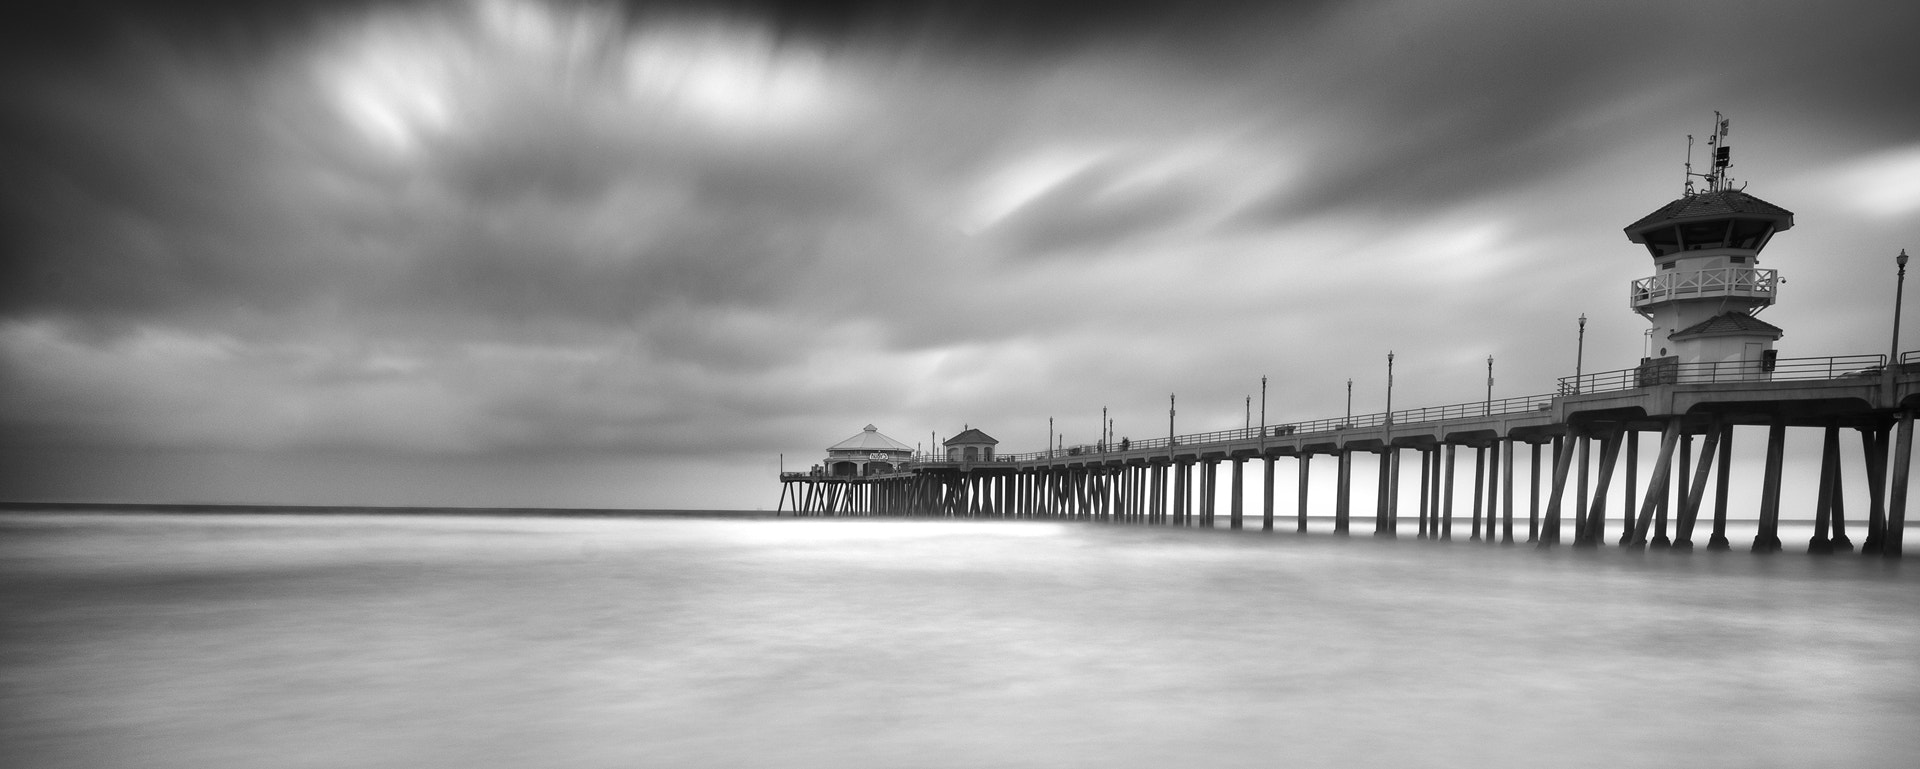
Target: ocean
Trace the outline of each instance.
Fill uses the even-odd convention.
[[[1786,554],[1748,554],[1751,527],[1733,531],[1733,553],[1508,548],[1467,541],[1458,520],[1454,542],[1374,539],[1358,520],[1352,537],[1311,534],[1244,532],[1080,523],[666,516],[14,512],[0,514],[0,759],[6,767],[1429,767],[1914,767],[1920,755],[1920,572],[1913,563],[1803,553],[1807,529],[1785,526]]]

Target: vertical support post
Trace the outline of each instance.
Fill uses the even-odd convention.
[[[1336,491],[1335,534],[1344,535],[1349,533],[1351,489],[1351,451],[1343,447],[1338,451],[1337,486]]]
[[[1470,541],[1481,541],[1482,510],[1485,482],[1486,447],[1475,446],[1473,501],[1473,506]]]
[[[1538,546],[1546,548],[1560,543],[1562,526],[1561,517],[1562,501],[1565,494],[1567,479],[1575,451],[1565,438],[1555,437],[1554,469]]]
[[[1594,491],[1584,528],[1584,536],[1576,538],[1575,547],[1598,547],[1605,542],[1604,523],[1606,504],[1612,477],[1624,439],[1620,432],[1615,431],[1603,436],[1600,462]]]
[[[1217,503],[1218,460],[1207,460],[1202,463],[1202,476],[1201,525],[1206,528],[1214,528]]]
[[[1729,493],[1733,424],[1727,423],[1720,426],[1721,434],[1716,465],[1716,497],[1714,526],[1708,547],[1709,550],[1730,550],[1730,542],[1726,536],[1726,524]]]
[[[1709,427],[1697,467],[1694,471],[1691,482],[1685,490],[1675,538],[1671,546],[1675,549],[1692,549],[1691,537],[1697,522],[1699,510],[1703,501],[1710,468],[1722,437],[1722,424],[1717,416]]]
[[[1900,414],[1894,449],[1894,459],[1887,525],[1881,555],[1886,558],[1901,558],[1902,550],[1914,428],[1914,416],[1911,410]]]
[[[1264,462],[1263,473],[1263,506],[1262,531],[1271,532],[1274,528],[1274,513],[1275,507],[1274,500],[1276,456],[1267,455],[1262,458]]]
[[[1768,444],[1763,484],[1759,528],[1752,547],[1753,552],[1777,552],[1782,548],[1778,536],[1779,508],[1780,501],[1786,424],[1784,416],[1775,415],[1769,425]]]
[[[1530,443],[1530,479],[1528,544],[1538,543],[1541,511],[1540,503],[1541,481],[1541,443]],[[1555,437],[1554,442],[1557,447],[1559,439]]]
[[[1430,481],[1433,474],[1431,470],[1435,451],[1423,447],[1417,450],[1420,457],[1421,465],[1419,500],[1419,516],[1417,537],[1422,539],[1429,538],[1429,521],[1432,497],[1429,488]]]
[[[1390,524],[1389,503],[1390,503],[1391,461],[1392,450],[1384,447],[1378,454],[1378,470],[1375,521],[1373,535],[1377,537],[1386,535]]]
[[[1311,453],[1301,453],[1298,458],[1297,504],[1296,513],[1297,518],[1296,533],[1305,534],[1308,530],[1307,524],[1308,518],[1309,500],[1310,462],[1312,457]]]
[[[1808,543],[1808,554],[1832,554],[1834,550],[1829,534],[1832,518],[1834,491],[1837,484],[1839,465],[1839,452],[1838,425],[1829,423],[1823,431],[1823,439],[1820,478],[1816,500],[1814,531]]]
[[[1507,438],[1502,474],[1503,484],[1503,519],[1501,545],[1514,545],[1514,459],[1518,448],[1512,439]]]
[[[1619,544],[1625,546],[1631,542],[1633,527],[1633,517],[1637,509],[1636,502],[1636,495],[1639,487],[1637,481],[1639,461],[1638,453],[1639,431],[1629,428],[1626,438],[1626,472],[1624,488],[1623,523]]]
[[[1888,452],[1890,429],[1886,424],[1859,428],[1862,440],[1863,460],[1868,481],[1869,513],[1866,538],[1861,547],[1861,554],[1866,555],[1880,554],[1883,548],[1886,525],[1885,495],[1887,482]]]
[[[1236,457],[1232,459],[1232,480],[1230,518],[1230,529],[1239,530],[1243,529],[1244,477],[1243,479],[1244,458]]]
[[[1486,484],[1486,494],[1485,543],[1495,544],[1495,523],[1500,496],[1499,489],[1501,446],[1500,440],[1496,438],[1487,448],[1488,460]]]
[[[1666,488],[1681,430],[1680,419],[1674,418],[1668,421],[1663,431],[1662,443],[1648,487],[1648,492],[1642,503],[1637,522],[1634,527],[1634,535],[1628,546],[1636,548],[1645,548],[1654,513],[1663,497],[1656,490]]]
[[[1392,466],[1387,470],[1388,476],[1386,515],[1386,524],[1384,536],[1397,539],[1400,466],[1400,460],[1401,452],[1397,449],[1391,449],[1385,458]]]
[[[1576,496],[1578,503],[1574,506],[1575,544],[1580,543],[1586,539],[1585,527],[1586,523],[1585,517],[1580,514],[1589,499],[1589,484],[1591,436],[1582,435],[1577,439],[1578,455],[1577,492]]]
[[[1656,548],[1671,548],[1672,542],[1668,535],[1668,526],[1671,501],[1677,484],[1672,481],[1676,473],[1670,471],[1660,488],[1660,502],[1656,510],[1654,535],[1649,545]],[[1680,471],[1680,477],[1684,479],[1684,472],[1691,464],[1692,436],[1682,429],[1678,450],[1678,467]]]
[[[1440,501],[1441,513],[1440,539],[1450,542],[1453,515],[1454,491],[1454,471],[1456,459],[1456,445],[1446,444],[1444,450],[1444,467],[1441,474],[1443,490]]]

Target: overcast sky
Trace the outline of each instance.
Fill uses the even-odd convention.
[[[1653,266],[1620,228],[1681,195],[1688,133],[1705,138],[1717,109],[1731,119],[1735,180],[1797,217],[1760,258],[1787,280],[1766,320],[1783,328],[1782,357],[1884,352],[1889,334],[1894,253],[1920,249],[1920,6],[1910,2],[1471,2],[1163,3],[560,3],[502,0],[466,3],[29,3],[4,12],[0,118],[0,453],[4,499],[735,508],[772,507],[779,459],[799,470],[869,422],[910,445],[979,426],[1012,452],[1042,449],[1050,416],[1068,442],[1094,440],[1104,405],[1122,436],[1164,435],[1168,393],[1179,393],[1181,433],[1238,427],[1267,375],[1269,422],[1339,416],[1351,376],[1357,413],[1381,410],[1387,351],[1394,350],[1396,407],[1478,401],[1494,355],[1497,398],[1548,392],[1575,367],[1576,316],[1587,314],[1586,371],[1628,368],[1643,354],[1645,322],[1626,308],[1626,286]]]

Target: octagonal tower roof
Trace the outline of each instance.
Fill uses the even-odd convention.
[[[1624,228],[1630,240],[1636,243],[1645,243],[1645,233],[1662,226],[1696,220],[1729,219],[1753,219],[1771,221],[1775,232],[1786,230],[1793,225],[1792,212],[1740,190],[1724,189],[1686,196],[1671,202]]]

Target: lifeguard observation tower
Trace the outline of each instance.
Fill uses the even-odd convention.
[[[1655,275],[1632,281],[1630,307],[1653,324],[1647,359],[1640,370],[1641,387],[1687,380],[1718,381],[1768,378],[1774,360],[1773,343],[1784,334],[1780,328],[1755,317],[1776,301],[1779,280],[1775,270],[1758,268],[1758,255],[1774,234],[1793,227],[1793,213],[1734,187],[1728,174],[1731,150],[1725,143],[1729,124],[1716,113],[1716,127],[1708,142],[1712,158],[1710,172],[1695,175],[1689,158],[1684,195],[1624,228],[1628,239],[1647,248],[1655,263]],[[1704,190],[1695,190],[1695,178],[1704,180]]]

